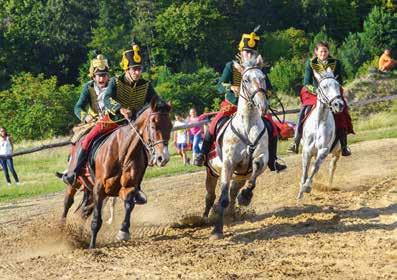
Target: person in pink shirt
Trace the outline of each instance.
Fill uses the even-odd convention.
[[[195,159],[195,156],[201,152],[200,144],[202,141],[202,126],[196,126],[189,129],[189,131],[190,139],[192,144],[193,160]],[[203,119],[201,116],[197,116],[197,112],[195,108],[191,108],[189,112],[188,123],[194,123],[199,121]]]

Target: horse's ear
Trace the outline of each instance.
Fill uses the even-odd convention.
[[[326,72],[330,74],[332,74],[333,77],[334,74],[331,68],[329,67],[327,67]]]
[[[235,69],[242,74],[244,71],[244,67],[237,62],[235,61],[233,61],[233,65]]]
[[[263,67],[264,61],[262,56],[260,55],[258,55],[256,59],[256,61],[255,65],[258,67]]]
[[[151,109],[152,111],[156,111],[156,107],[158,99],[158,98],[159,97],[156,96],[152,97],[150,104]]]
[[[314,69],[313,72],[314,76],[318,82],[320,80],[322,79],[322,75],[316,71]]]

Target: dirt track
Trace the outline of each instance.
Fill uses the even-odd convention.
[[[204,200],[204,172],[145,181],[144,188],[149,198],[149,204],[135,208],[132,220],[132,240],[124,243],[114,242],[114,237],[118,230],[122,213],[120,202],[116,221],[111,227],[105,223],[99,234],[99,248],[94,250],[84,249],[88,240],[89,222],[83,228],[75,215],[69,215],[67,233],[60,230],[57,223],[62,205],[62,194],[55,195],[0,205],[0,279],[297,279],[397,279],[397,139],[359,143],[352,146],[353,156],[340,160],[333,191],[325,188],[325,165],[318,177],[312,193],[306,196],[301,204],[297,205],[295,198],[297,193],[300,168],[300,156],[292,156],[285,158],[290,170],[280,174],[272,174],[267,171],[260,179],[251,206],[243,210],[241,218],[225,227],[225,238],[221,240],[209,240],[211,227],[191,227],[179,228],[171,225],[176,224],[186,226],[193,222],[193,217],[202,213]]]

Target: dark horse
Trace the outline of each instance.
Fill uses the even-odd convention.
[[[99,149],[95,158],[95,178],[88,172],[79,176],[75,186],[68,185],[65,195],[64,204],[63,222],[65,220],[69,209],[73,203],[73,198],[79,186],[84,185],[86,189],[84,197],[86,207],[92,210],[87,212],[87,216],[93,211],[93,217],[91,227],[91,239],[89,248],[95,248],[97,234],[101,227],[102,223],[102,208],[105,197],[115,197],[119,196],[124,202],[125,210],[125,216],[120,230],[117,235],[117,240],[128,240],[130,236],[129,230],[131,213],[135,205],[134,196],[139,188],[146,169],[150,162],[159,166],[163,166],[169,161],[168,142],[171,134],[172,124],[169,115],[171,106],[155,96],[147,108],[144,108],[137,118],[135,122],[117,129],[108,137]]]

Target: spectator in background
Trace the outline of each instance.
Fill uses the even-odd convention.
[[[5,128],[4,127],[0,127],[0,163],[4,172],[7,183],[7,185],[11,185],[11,182],[8,170],[8,167],[13,175],[16,185],[19,185],[19,180],[16,172],[14,168],[12,156],[13,154],[13,145],[11,137],[7,133]]]
[[[202,126],[200,125],[201,126],[196,126],[189,129],[190,140],[192,144],[192,149],[193,155],[192,157],[194,162],[195,156],[201,152],[200,145],[201,141],[202,143],[202,135],[203,131],[202,130]],[[197,112],[195,108],[191,108],[189,112],[188,123],[194,123],[199,121],[203,119],[197,115]]]
[[[188,131],[185,129],[175,130],[173,140],[174,138],[174,144],[176,147],[178,153],[181,157],[185,166],[190,164],[190,160],[187,155],[186,150],[187,152],[187,146],[189,142]],[[181,114],[176,114],[175,117],[174,127],[175,127],[187,124],[186,123],[182,118]]]
[[[391,50],[389,49],[385,49],[384,53],[381,56],[379,60],[379,65],[378,69],[383,72],[387,72],[393,70],[393,68],[395,68],[397,64],[397,60],[392,59],[391,54]]]

